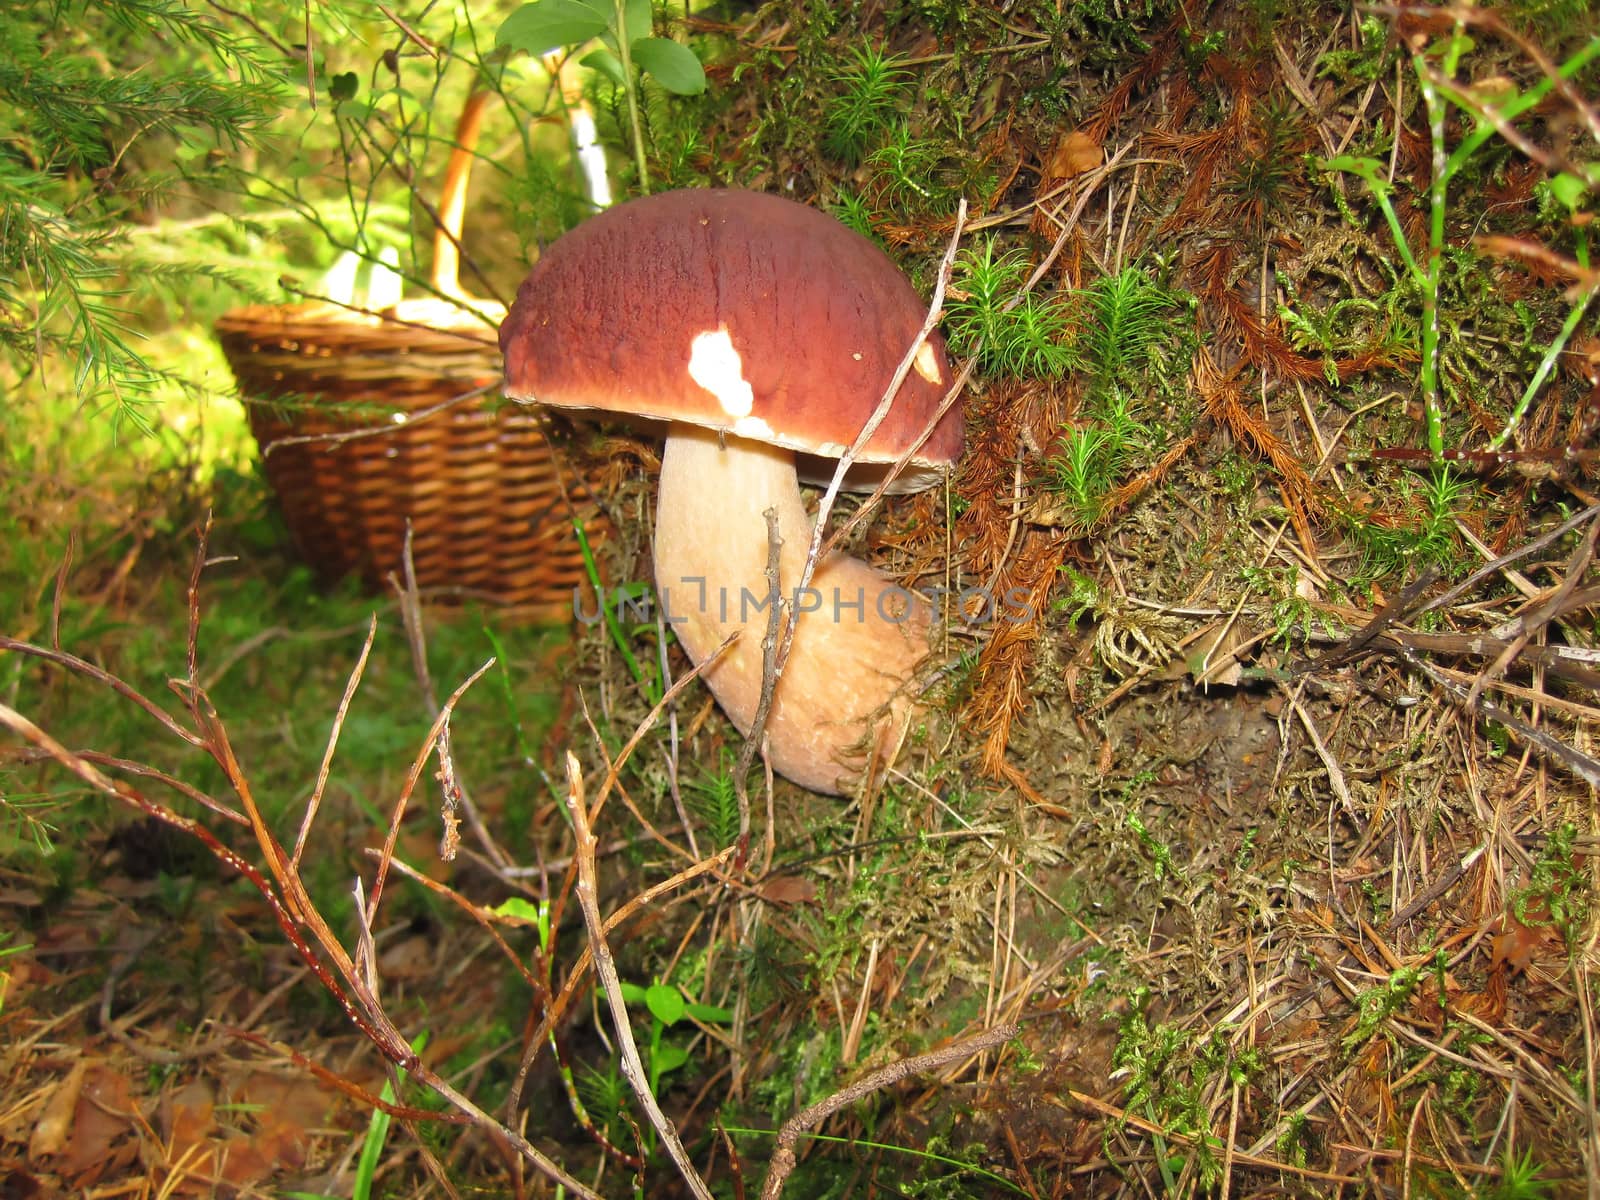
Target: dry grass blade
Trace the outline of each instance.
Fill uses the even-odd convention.
[[[367,634],[357,661],[350,674],[333,721],[315,785],[308,800],[290,860],[290,868],[298,870],[306,844],[327,784],[340,734],[370,655],[377,630],[377,619],[375,614],[370,620]]]
[[[773,703],[779,672],[778,662],[782,637],[782,614],[785,606],[782,594],[780,571],[781,542],[776,508],[767,508],[764,513],[767,530],[767,555],[765,571],[769,599],[767,622],[762,641],[762,681],[757,708],[736,765],[734,778],[739,814],[739,842],[741,860],[747,852],[751,826],[748,776],[758,750],[765,749],[764,733]]]
[[[609,1005],[621,1057],[621,1071],[660,1137],[684,1181],[698,1200],[713,1200],[712,1193],[691,1162],[672,1122],[665,1116],[649,1086],[649,1077],[641,1060],[633,1035],[621,986],[598,907],[598,889],[595,850],[597,843],[590,826],[588,807],[584,797],[581,767],[569,750],[566,763],[568,811],[573,818],[578,879],[576,893],[588,933],[596,973]]]
[[[1171,1140],[1181,1145],[1194,1145],[1199,1139],[1191,1136],[1164,1129],[1154,1123],[1098,1098],[1072,1089],[1066,1094],[1073,1100],[1135,1129]],[[1339,1173],[1325,1172],[1263,1158],[1248,1152],[1233,1150],[1232,1161],[1237,1164],[1258,1166],[1325,1183],[1350,1184],[1361,1182],[1357,1177]]]

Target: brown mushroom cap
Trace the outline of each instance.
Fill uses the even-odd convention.
[[[598,214],[552,244],[526,279],[500,332],[509,396],[550,405],[695,424],[806,453],[839,458],[874,409],[925,319],[926,305],[880,247],[825,214],[781,197],[738,190],[680,190],[638,199]],[[862,483],[873,477],[870,465],[893,462],[924,432],[953,378],[941,337],[931,334],[882,425],[859,457]],[[939,422],[896,484],[901,491],[929,486],[961,455],[963,423],[953,408]],[[832,472],[801,464],[804,477],[831,476]]]

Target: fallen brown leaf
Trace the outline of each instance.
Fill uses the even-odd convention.
[[[136,1131],[139,1114],[132,1083],[127,1077],[108,1065],[96,1064],[88,1069],[74,1112],[70,1139],[63,1148],[58,1169],[80,1188],[90,1187],[98,1179],[115,1173],[135,1160],[139,1149],[137,1140],[126,1136]]]
[[[41,1159],[59,1154],[72,1127],[72,1121],[86,1076],[88,1060],[80,1059],[54,1089],[30,1137],[28,1155],[30,1162],[38,1164]]]
[[[1052,177],[1065,179],[1089,172],[1100,166],[1103,160],[1102,148],[1096,140],[1083,130],[1075,130],[1060,138],[1053,149],[1046,169]]]

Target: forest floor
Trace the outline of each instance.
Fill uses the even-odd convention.
[[[0,700],[18,737],[0,745],[7,844],[0,866],[0,1195],[369,1194],[554,1194],[508,1131],[600,1194],[688,1195],[657,1127],[632,1100],[590,967],[578,867],[591,865],[635,1039],[660,1106],[718,1196],[757,1191],[786,1118],[843,1091],[853,1102],[800,1139],[789,1196],[1600,1196],[1596,1024],[1600,847],[1594,470],[1600,367],[1586,235],[1597,79],[1577,16],[1528,2],[1502,12],[1275,3],[785,5],[687,26],[710,70],[711,97],[688,118],[651,114],[660,185],[735,184],[813,200],[884,243],[928,295],[957,236],[943,319],[954,357],[973,360],[966,457],[947,487],[886,502],[854,547],[904,581],[1028,597],[1025,620],[951,619],[939,635],[940,685],[885,783],[846,803],[753,778],[756,836],[737,870],[739,739],[700,690],[652,722],[662,671],[685,667],[652,624],[534,625],[491,605],[323,588],[297,560],[254,466],[202,473],[182,460],[152,474],[118,450],[87,459],[66,431],[35,428],[7,466]],[[612,534],[596,549],[612,579],[644,578],[653,446],[622,435],[574,440]],[[483,1121],[409,1082],[389,1123],[371,1111],[400,1064],[475,1101]],[[578,787],[607,798],[587,853],[567,802]],[[450,715],[446,760],[434,753],[440,703],[493,658]],[[454,860],[441,858],[441,804],[465,815]],[[922,1053],[925,1069],[866,1088],[875,1071]],[[967,1042],[1015,1024],[998,1047]]]

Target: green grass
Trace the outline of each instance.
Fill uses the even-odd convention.
[[[1360,179],[1380,212],[1420,303],[1418,385],[1424,410],[1425,438],[1429,454],[1437,462],[1445,458],[1447,423],[1458,415],[1445,406],[1448,375],[1440,370],[1449,318],[1443,312],[1448,227],[1464,215],[1451,201],[1451,187],[1481,165],[1480,156],[1501,131],[1535,108],[1555,87],[1558,81],[1548,75],[1522,90],[1511,84],[1491,102],[1453,81],[1477,45],[1463,23],[1459,23],[1434,45],[1414,47],[1411,60],[1426,112],[1434,169],[1427,189],[1426,243],[1414,247],[1405,230],[1385,162],[1375,156],[1345,154],[1323,161],[1324,169]],[[1489,439],[1490,450],[1507,446],[1586,312],[1596,290],[1592,283],[1584,286],[1519,398],[1504,416],[1499,430]],[[1575,213],[1584,208],[1596,184],[1592,174],[1559,173],[1551,183],[1559,202]],[[1558,64],[1557,75],[1570,80],[1600,54],[1599,36]],[[1572,253],[1580,269],[1588,268],[1587,234],[1583,225],[1574,221]],[[1450,117],[1464,118],[1467,127],[1450,144],[1445,130]],[[1354,217],[1340,194],[1337,198],[1350,220]]]
[[[167,408],[153,438],[117,441],[103,423],[71,424],[38,399],[5,412],[4,452],[28,487],[0,497],[0,627],[11,636],[60,647],[121,678],[183,721],[188,721],[167,682],[185,675],[186,584],[196,544],[193,525],[210,509],[216,522],[200,593],[199,669],[264,813],[282,838],[289,841],[317,773],[338,702],[374,613],[379,621],[373,655],[344,724],[310,865],[315,894],[337,912],[348,906],[345,859],[375,820],[380,827],[429,722],[395,602],[348,587],[324,588],[295,561],[264,483],[236,466],[247,451],[238,407],[213,401],[201,425],[184,426],[191,409]],[[429,610],[429,667],[445,691],[492,656],[500,659],[499,684],[489,680],[466,695],[453,724],[457,758],[470,785],[483,788],[504,811],[504,837],[520,843],[541,785],[529,756],[550,722],[560,682],[550,655],[562,636],[546,628],[507,625],[493,611]],[[164,733],[149,716],[108,689],[26,655],[0,654],[0,697],[64,743],[154,765],[203,790],[221,792],[226,782],[217,763]],[[1,778],[0,853],[7,861],[40,867],[65,849],[94,843],[128,817],[56,770],[10,766]],[[191,815],[200,815],[189,800],[151,784],[154,796]],[[68,562],[58,615],[53,614],[56,574]],[[414,802],[425,812],[438,798],[424,789]]]

